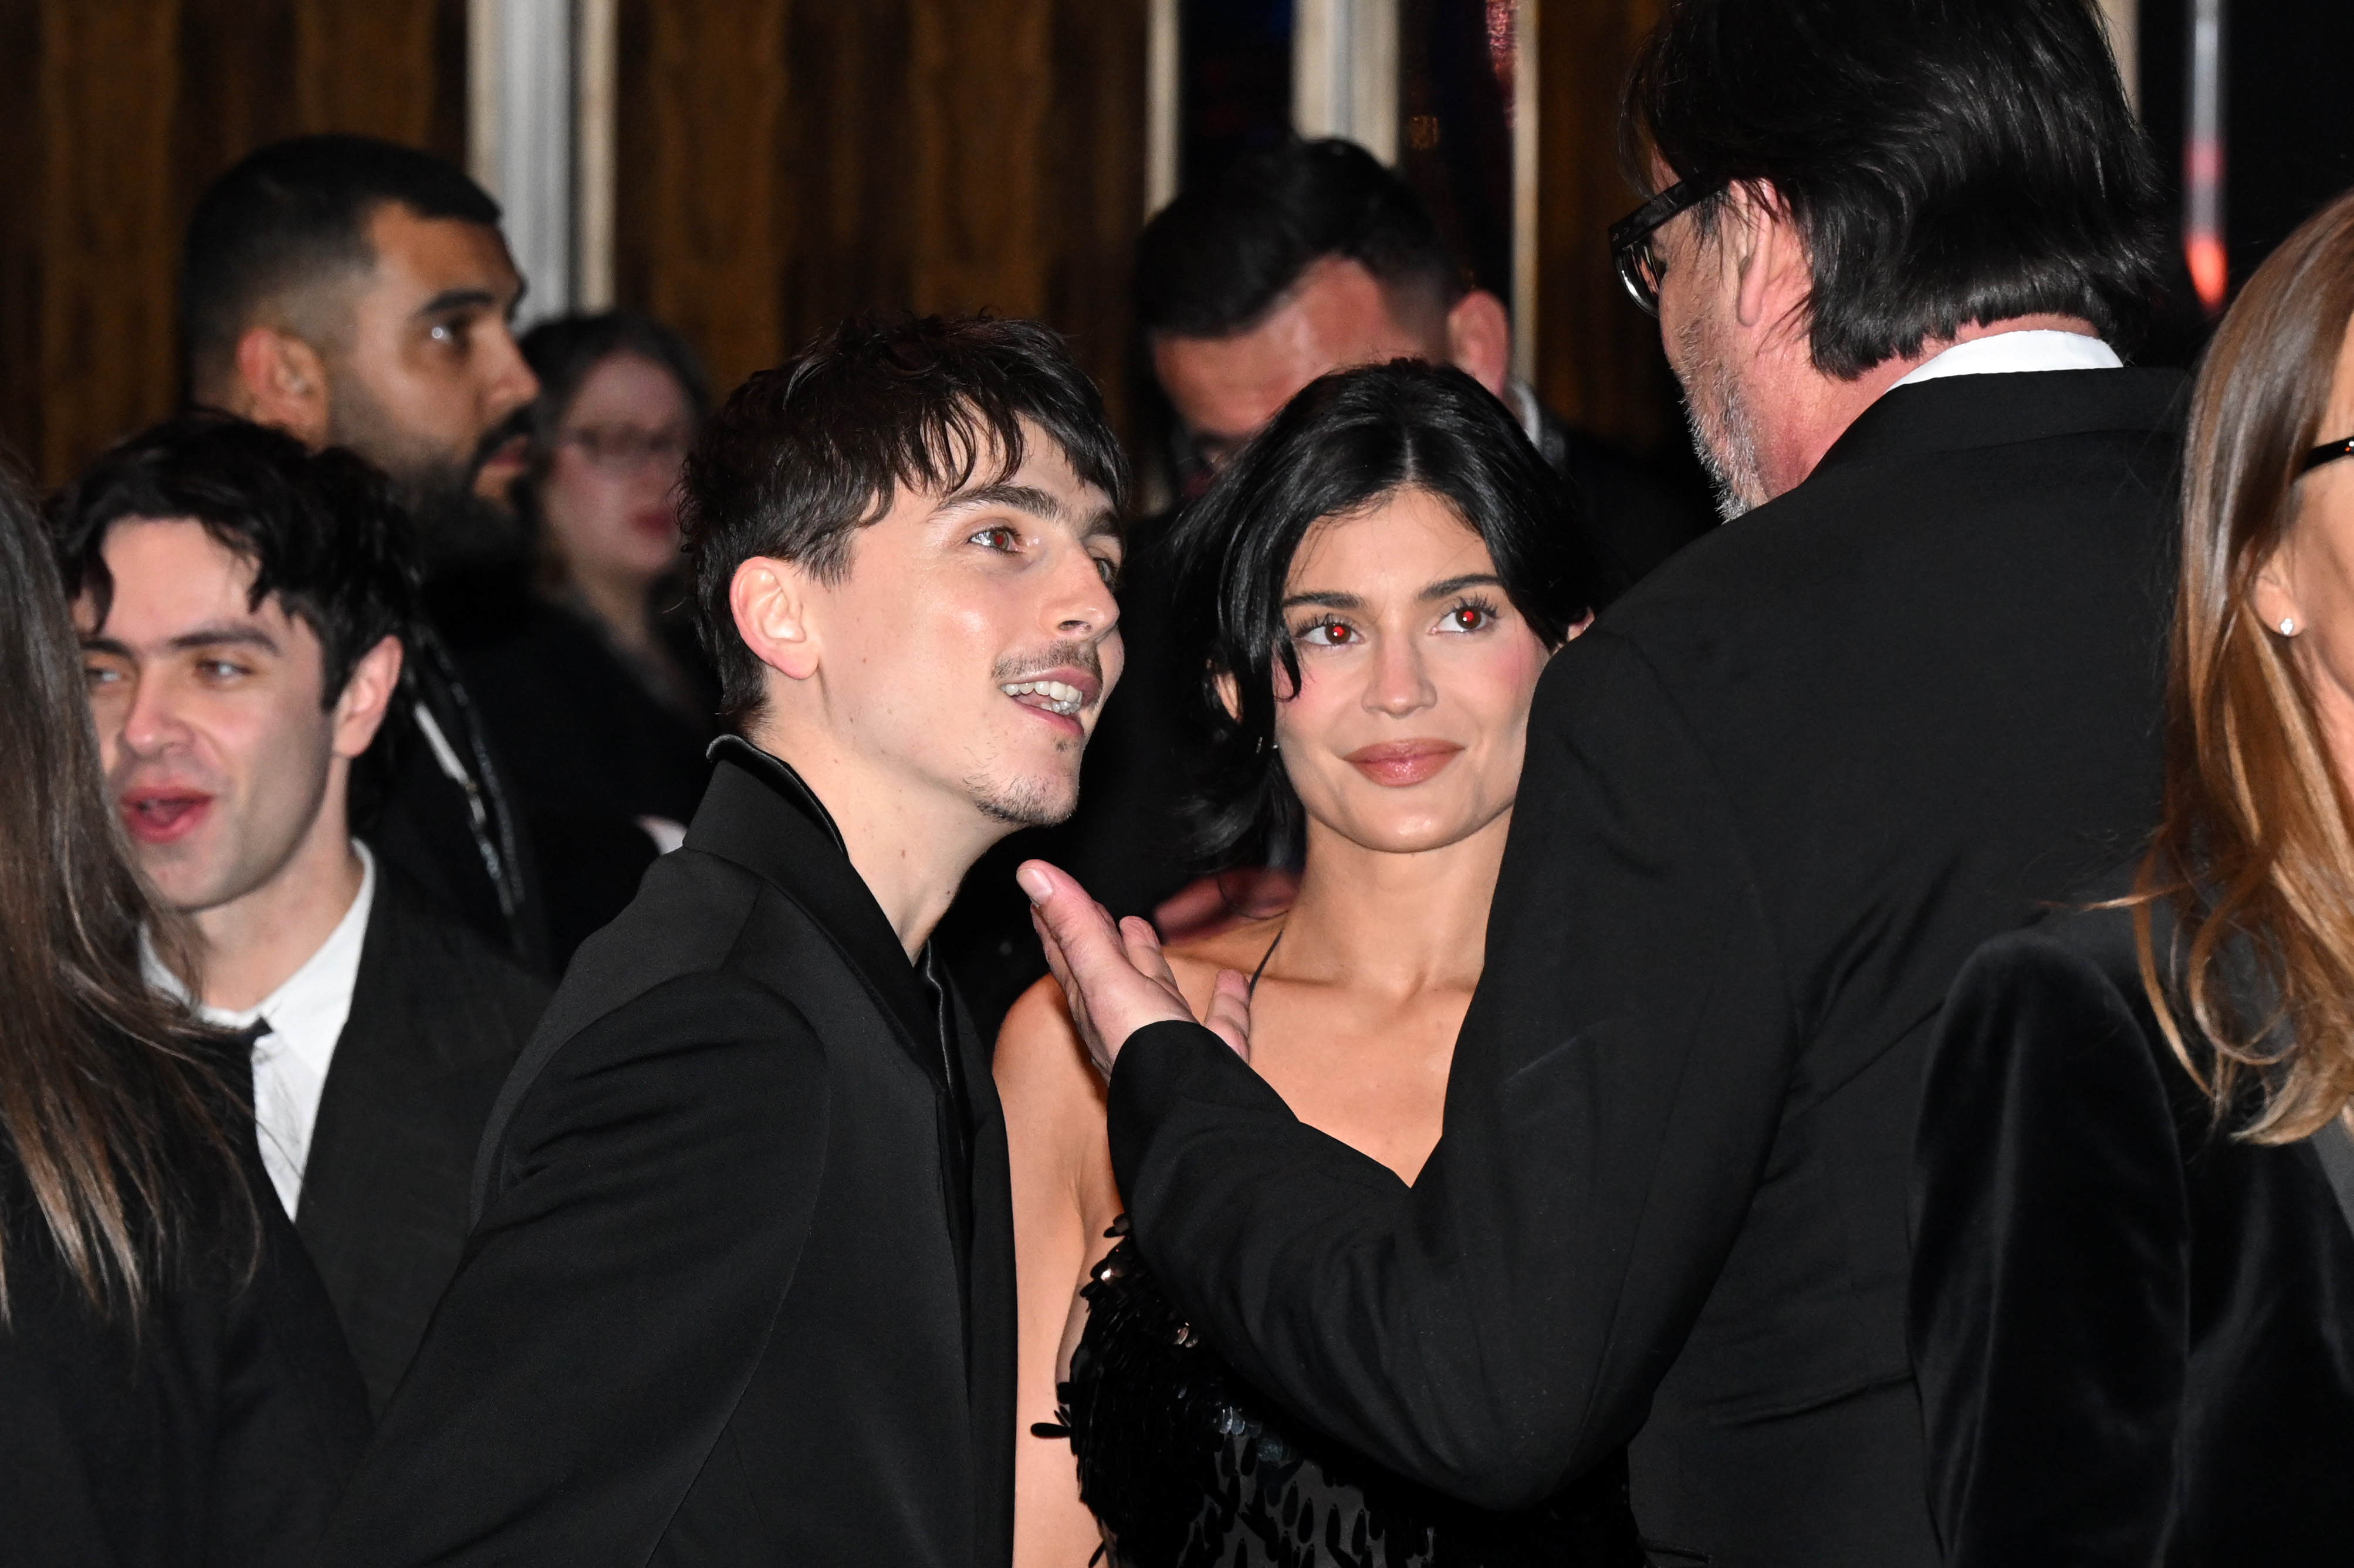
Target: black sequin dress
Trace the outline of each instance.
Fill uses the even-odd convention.
[[[1338,1444],[1299,1427],[1199,1340],[1160,1289],[1130,1240],[1122,1238],[1081,1290],[1090,1315],[1060,1393],[1064,1426],[1035,1428],[1040,1437],[1068,1436],[1077,1457],[1082,1498],[1105,1528],[1111,1568],[1634,1568],[1647,1562],[1628,1508],[1623,1453],[1539,1507],[1504,1514],[1469,1508],[1387,1472]]]

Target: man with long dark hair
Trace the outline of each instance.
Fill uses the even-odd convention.
[[[1554,660],[1538,694],[1481,982],[1457,1047],[1441,1144],[1411,1190],[1293,1119],[1229,1050],[1248,1030],[1238,980],[1204,1031],[1166,987],[1149,930],[1129,927],[1126,953],[1066,877],[1025,867],[1108,1066],[1113,1158],[1141,1247],[1198,1330],[1293,1409],[1409,1477],[1490,1507],[1525,1503],[1629,1440],[1633,1505],[1647,1534],[1726,1567],[1935,1564],[1919,1406],[1905,1344],[1909,1158],[1929,1029],[1961,959],[2118,853],[2153,810],[2174,374],[2118,368],[2157,281],[2156,174],[2086,0],[1673,0],[1635,69],[1626,128],[1657,196],[1615,232],[1628,283],[1657,314],[1731,523],[1664,566]]]
[[[987,1054],[928,943],[972,862],[1017,826],[1061,821],[1075,805],[1081,753],[1121,665],[1115,599],[1123,465],[1097,393],[1051,332],[1026,323],[924,319],[852,323],[740,388],[699,438],[683,483],[698,617],[733,725],[684,847],[658,861],[629,910],[583,946],[485,1134],[471,1248],[332,1528],[326,1560],[345,1568],[462,1563],[1004,1564],[1011,1553],[1014,1314],[1007,1148]]]

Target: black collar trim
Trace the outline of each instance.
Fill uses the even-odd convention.
[[[788,762],[736,734],[719,736],[706,749],[707,761],[732,761],[769,785],[828,835],[837,849],[847,854],[846,842],[830,811],[797,771]]]

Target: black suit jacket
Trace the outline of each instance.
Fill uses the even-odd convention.
[[[1935,1563],[1904,1327],[1907,1176],[1925,1044],[1946,985],[1971,949],[2122,853],[2154,810],[2161,651],[2172,564],[2166,502],[2179,376],[2118,370],[1953,378],[1891,391],[1861,416],[1799,488],[1685,549],[1555,658],[1540,686],[1479,986],[1456,1048],[1442,1140],[1415,1187],[1308,1127],[1205,1030],[1165,1023],[1130,1041],[1111,1084],[1112,1154],[1141,1247],[1186,1312],[1254,1382],[1386,1465],[1479,1504],[1525,1504],[1630,1439],[1635,1505],[1648,1536],[1712,1553],[1719,1568]]]
[[[636,904],[583,948],[493,1116],[479,1170],[480,1218],[461,1266],[332,1527],[325,1560],[333,1563],[1003,1563],[1010,1558],[1014,1313],[1006,1147],[986,1055],[947,992],[910,963],[813,797],[776,760],[729,739],[684,847],[655,864]]]
[[[381,859],[350,1010],[330,1065],[308,1154],[295,1224],[327,1288],[366,1384],[371,1408],[380,1412],[418,1345],[435,1303],[455,1271],[469,1230],[472,1167],[491,1107],[548,1000],[549,987],[490,948],[482,938],[437,909]]]
[[[1933,1503],[1949,1568],[2047,1563],[2097,1568],[2342,1563],[2354,1546],[2354,1236],[2313,1145],[2259,1146],[2235,1139],[2172,1054],[2144,992],[2128,912],[2107,908],[2072,915],[1988,944],[1958,978],[1932,1049],[1918,1156],[1913,1333],[1928,1432]],[[2174,951],[2170,908],[2154,910],[2156,951]],[[2265,1004],[2243,984],[2238,1000],[2260,1018]],[[2099,895],[2126,893],[2130,879],[2115,879]]]

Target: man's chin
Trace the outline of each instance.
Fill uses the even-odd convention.
[[[1076,779],[1028,778],[1007,780],[969,781],[975,807],[984,818],[1012,830],[1055,825],[1069,819],[1077,805],[1077,788]]]

